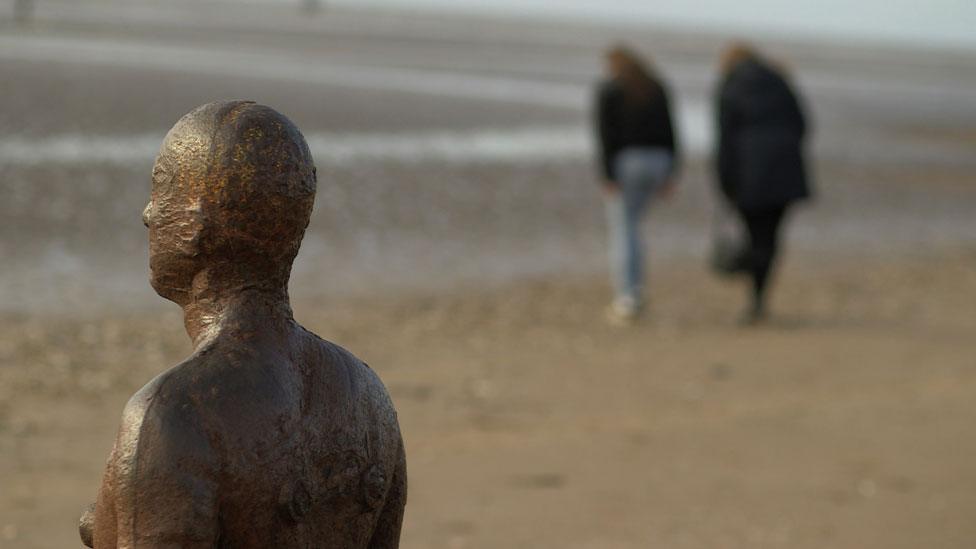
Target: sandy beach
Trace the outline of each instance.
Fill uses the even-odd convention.
[[[717,547],[866,548],[968,547],[974,534],[973,393],[976,388],[971,297],[976,290],[972,253],[931,258],[787,269],[777,300],[778,319],[758,330],[733,327],[739,289],[718,283],[695,267],[663,269],[656,280],[653,316],[629,330],[608,327],[599,314],[607,292],[601,280],[526,281],[487,292],[297,303],[296,315],[310,328],[359,353],[383,377],[398,407],[409,456],[410,496],[402,547]],[[122,405],[137,387],[190,352],[177,310],[148,314],[104,315],[82,319],[12,316],[3,318],[2,435],[4,547],[78,546],[73,526],[78,510],[93,497]]]
[[[712,277],[705,262],[715,207],[708,153],[713,57],[725,38],[578,24],[569,40],[565,26],[336,10],[311,19],[262,6],[192,17],[184,4],[125,9],[107,2],[86,10],[52,1],[31,27],[0,30],[0,258],[0,549],[80,547],[75,521],[95,495],[123,404],[136,389],[191,352],[178,308],[155,296],[147,283],[145,232],[138,218],[147,196],[153,151],[169,126],[192,106],[220,97],[250,97],[285,111],[308,136],[321,174],[316,209],[291,283],[295,316],[304,326],[356,353],[380,374],[396,403],[407,448],[410,490],[402,542],[404,549],[585,548],[969,549],[976,534],[976,436],[976,155],[976,55],[770,42],[769,50],[790,61],[815,116],[817,200],[793,213],[768,325],[746,330],[735,323],[745,296],[744,281]],[[589,150],[587,101],[602,47],[622,35],[654,55],[680,95],[688,163],[674,201],[654,206],[646,227],[651,253],[649,315],[628,329],[607,325],[603,214]],[[172,55],[198,51],[180,66]]]

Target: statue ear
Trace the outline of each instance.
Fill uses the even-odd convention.
[[[188,253],[193,256],[200,255],[203,251],[203,243],[207,226],[205,209],[201,201],[197,199],[187,208],[188,222],[184,239]]]

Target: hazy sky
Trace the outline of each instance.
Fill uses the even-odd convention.
[[[333,0],[334,3],[355,4],[394,5],[404,7],[436,7],[454,9],[482,9],[531,14],[557,14],[566,16],[628,20],[639,19],[659,23],[739,31],[750,30],[779,33],[875,39],[892,41],[964,46],[976,49],[976,0],[700,0],[689,2],[669,0]]]

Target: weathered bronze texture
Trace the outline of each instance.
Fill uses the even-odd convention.
[[[252,102],[216,102],[199,107],[182,118],[166,136],[152,172],[152,196],[143,216],[149,230],[151,282],[158,294],[181,305],[194,352],[188,359],[152,380],[128,401],[95,505],[82,519],[82,540],[94,548],[397,548],[406,497],[405,457],[396,412],[379,378],[351,353],[308,332],[294,320],[286,289],[292,265],[311,215],[317,175],[303,135],[284,115]]]

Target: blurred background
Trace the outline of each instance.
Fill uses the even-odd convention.
[[[320,195],[290,286],[297,318],[313,331],[352,350],[381,373],[400,412],[410,468],[410,496],[401,545],[406,548],[766,548],[970,548],[976,533],[976,436],[976,32],[976,4],[971,2],[710,0],[689,5],[646,1],[318,0],[242,1],[0,0],[0,548],[80,547],[75,524],[82,508],[93,500],[123,406],[131,392],[191,352],[178,308],[156,296],[147,283],[146,231],[141,223],[153,158],[167,129],[194,106],[217,99],[253,99],[285,113],[303,130],[318,165]],[[734,326],[745,287],[712,277],[706,263],[718,199],[712,166],[718,55],[730,39],[746,39],[787,69],[805,100],[813,132],[809,156],[817,199],[792,215],[768,325],[750,331]],[[685,161],[677,195],[651,210],[646,228],[650,253],[650,315],[627,330],[606,325],[606,240],[590,114],[604,50],[623,40],[648,57],[670,84]]]

